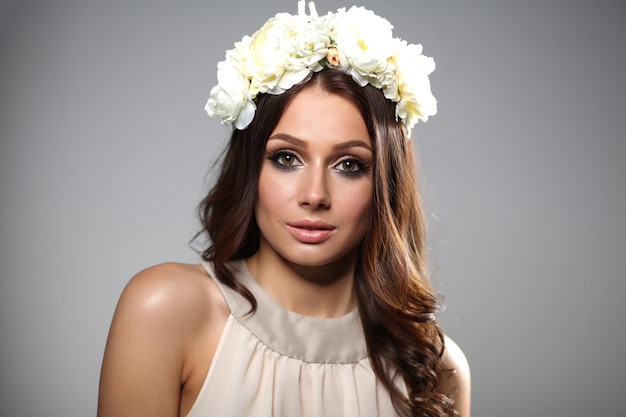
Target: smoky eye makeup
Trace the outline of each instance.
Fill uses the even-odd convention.
[[[266,158],[277,168],[285,170],[289,170],[302,165],[302,162],[299,158],[294,152],[287,150],[282,149],[272,152],[268,152]]]
[[[350,177],[356,177],[371,173],[371,168],[369,164],[357,157],[351,155],[342,158],[332,167],[343,175]]]

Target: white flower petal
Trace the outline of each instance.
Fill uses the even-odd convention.
[[[250,101],[246,101],[244,105],[241,109],[238,116],[234,122],[234,125],[237,129],[242,130],[246,128],[252,121],[254,117],[256,109],[256,105]]]

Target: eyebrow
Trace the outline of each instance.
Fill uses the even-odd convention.
[[[282,133],[278,133],[271,136],[268,140],[277,139],[282,140],[293,144],[296,146],[307,149],[309,144],[305,141],[288,134]],[[371,151],[370,145],[365,142],[361,140],[351,140],[337,144],[332,147],[332,150],[343,150],[355,147],[361,147]]]

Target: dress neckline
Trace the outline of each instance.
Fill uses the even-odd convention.
[[[288,309],[272,298],[256,281],[249,272],[245,260],[237,260],[229,264],[235,278],[253,294],[257,302],[257,310],[249,315],[250,305],[244,297],[217,279],[211,263],[207,262],[202,263],[208,273],[218,285],[234,318],[251,332],[259,341],[278,354],[312,363],[353,363],[367,358],[367,350],[358,308],[353,310],[347,314],[336,318],[321,318],[302,315]]]

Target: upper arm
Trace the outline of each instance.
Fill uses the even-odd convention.
[[[470,399],[471,391],[470,370],[468,362],[464,354],[457,344],[447,336],[445,336],[445,347],[442,359],[444,371],[442,377],[443,381],[441,386],[442,390],[447,396],[453,400],[453,405],[460,417],[470,417]]]
[[[106,346],[101,373],[98,409],[98,417],[117,416],[178,416],[180,399],[182,370],[184,361],[184,344],[187,329],[181,320],[179,308],[181,293],[181,283],[172,276],[171,267],[157,266],[141,272],[132,279],[123,291],[114,314]]]

